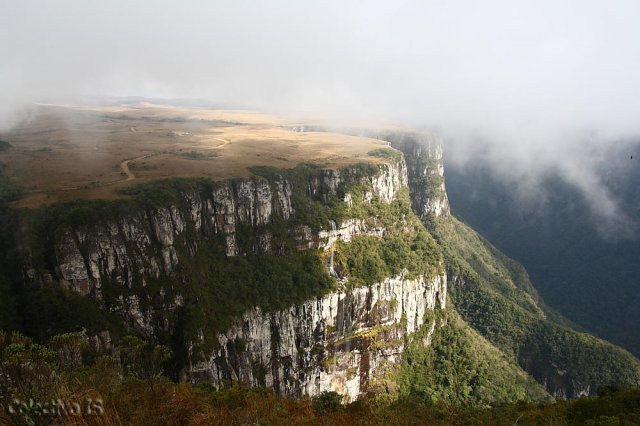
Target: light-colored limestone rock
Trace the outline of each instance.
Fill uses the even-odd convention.
[[[382,282],[371,286],[333,293],[278,312],[266,313],[257,308],[239,318],[229,330],[218,337],[220,348],[207,360],[192,365],[190,373],[194,381],[207,381],[220,388],[226,380],[240,382],[249,385],[263,385],[274,388],[279,394],[296,396],[305,395],[313,396],[325,391],[335,391],[344,395],[347,400],[354,400],[368,388],[382,363],[388,365],[398,362],[407,343],[413,334],[423,326],[426,312],[446,306],[446,277],[442,275],[429,280],[421,278],[411,280],[401,276],[386,279]]]

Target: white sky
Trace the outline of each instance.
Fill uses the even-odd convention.
[[[0,0],[0,122],[7,122],[15,108],[32,101],[61,101],[78,96],[112,96],[195,97],[232,105],[286,113],[320,115],[339,125],[357,121],[388,121],[439,130],[448,139],[451,156],[463,160],[481,151],[525,176],[577,150],[586,139],[601,143],[640,135],[640,2],[636,0],[436,1],[295,1],[291,0],[243,1]],[[561,164],[578,184],[591,187],[594,180],[574,166]]]

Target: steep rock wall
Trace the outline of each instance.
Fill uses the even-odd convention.
[[[101,280],[108,279],[131,288],[136,280],[144,286],[146,278],[172,274],[180,262],[175,244],[180,244],[186,253],[191,255],[197,251],[199,240],[219,234],[224,236],[227,256],[242,254],[236,238],[237,225],[245,225],[257,229],[276,218],[288,220],[296,215],[292,202],[292,186],[287,180],[280,178],[271,181],[258,177],[249,179],[216,183],[208,194],[198,191],[184,192],[182,204],[137,211],[132,215],[66,229],[57,236],[54,245],[54,271],[45,272],[46,277],[38,277],[43,281],[58,280],[79,293],[100,298]],[[404,162],[380,165],[379,174],[368,177],[374,193],[364,195],[371,198],[375,195],[385,202],[390,202],[401,188],[407,186],[407,174]],[[347,168],[342,170],[323,169],[318,177],[310,178],[307,187],[309,197],[329,198],[336,195],[344,176],[352,172]],[[328,223],[327,230],[313,236],[309,227],[299,227],[295,236],[303,241],[300,248],[318,248],[326,245],[326,240],[333,237]],[[272,247],[269,232],[257,230],[255,250],[258,254],[277,252],[277,248]],[[351,233],[355,235],[363,231],[362,221],[358,221],[358,226],[352,226]],[[36,269],[26,268],[29,279],[38,279]],[[352,220],[345,223],[356,223]]]
[[[408,184],[410,189],[413,209],[419,216],[423,218],[429,215],[440,216],[450,214],[449,202],[446,191],[444,177],[443,150],[441,137],[430,134],[402,133],[394,133],[382,136],[384,140],[388,140],[393,147],[403,152],[406,161],[408,174]]]
[[[206,361],[191,366],[191,373],[195,381],[207,381],[220,388],[226,382],[241,382],[248,385],[264,385],[274,388],[279,394],[294,396],[306,395],[313,396],[325,391],[335,391],[352,400],[368,390],[383,368],[398,362],[412,334],[424,325],[425,313],[436,308],[444,309],[446,301],[446,275],[441,275],[427,281],[422,277],[411,279],[401,276],[390,278],[373,286],[331,293],[326,296],[275,313],[264,313],[259,309],[246,313],[225,333],[218,337],[220,348]]]
[[[559,368],[552,363],[544,363],[537,357],[520,356],[519,362],[523,369],[533,377],[556,399],[565,399],[578,398],[588,396],[595,394],[598,386],[594,383],[585,385],[577,383],[566,371]]]
[[[210,193],[195,191],[182,193],[182,204],[137,211],[128,217],[119,217],[87,225],[68,228],[58,235],[54,244],[55,260],[54,276],[78,292],[100,298],[101,281],[107,279],[131,288],[136,281],[144,287],[146,279],[163,275],[172,275],[180,260],[176,250],[176,244],[180,244],[187,254],[194,254],[198,249],[198,240],[218,234],[224,235],[227,256],[239,255],[236,239],[236,228],[239,223],[257,227],[268,223],[276,216],[286,220],[296,213],[291,205],[291,186],[284,180],[269,181],[262,178],[253,178],[248,180],[222,182],[215,185]],[[257,250],[265,252],[271,249],[266,243]],[[191,231],[187,239],[187,230]]]
[[[150,337],[171,334],[174,326],[168,314],[184,305],[182,294],[159,288],[157,297],[164,299],[160,316],[147,306],[137,290],[162,277],[177,277],[184,260],[203,250],[207,240],[220,241],[228,257],[244,255],[248,249],[258,254],[286,255],[273,239],[268,225],[275,221],[296,224],[289,228],[289,236],[299,250],[314,249],[330,250],[336,241],[351,241],[355,236],[364,234],[382,237],[386,232],[376,218],[343,218],[337,223],[331,220],[319,231],[297,220],[295,191],[303,190],[306,197],[323,202],[343,203],[349,208],[356,203],[391,203],[409,182],[409,173],[404,160],[389,164],[377,164],[373,169],[353,168],[318,170],[306,180],[295,180],[297,187],[281,176],[262,177],[213,183],[179,192],[179,199],[163,205],[130,211],[126,214],[62,228],[54,237],[50,270],[27,267],[26,274],[33,281],[58,282],[101,303],[107,298],[103,286],[107,283],[127,289],[109,309],[123,316],[131,328]],[[219,346],[203,360],[205,344],[194,340],[188,350],[187,377],[194,381],[208,381],[219,387],[227,380],[270,386],[283,395],[316,395],[326,390],[334,390],[354,399],[371,388],[380,371],[398,361],[412,334],[425,324],[425,313],[446,304],[446,276],[408,278],[401,274],[367,288],[345,289],[275,312],[264,312],[258,308],[247,312],[217,338]],[[255,245],[247,248],[239,234],[250,232]],[[359,189],[352,193],[349,189],[354,183]]]

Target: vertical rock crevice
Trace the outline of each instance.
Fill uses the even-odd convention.
[[[411,279],[401,276],[386,279],[380,283],[347,291],[338,291],[274,313],[266,313],[257,308],[237,319],[228,331],[218,336],[219,349],[214,352],[209,359],[193,364],[190,374],[194,382],[208,382],[219,388],[223,387],[226,380],[238,381],[251,386],[263,382],[281,395],[295,396],[304,395],[313,396],[325,391],[336,391],[346,396],[346,400],[355,400],[375,379],[380,367],[399,362],[409,337],[425,325],[425,313],[435,309],[444,309],[446,301],[440,296],[446,294],[447,280],[445,274],[429,279],[422,277]],[[238,375],[231,375],[236,366],[240,366]],[[250,366],[268,366],[266,371]]]
[[[450,214],[450,209],[444,181],[443,145],[440,137],[430,134],[406,133],[393,133],[382,137],[390,143],[392,147],[396,148],[404,154],[407,167],[408,183],[411,195],[412,207],[416,214],[423,219],[429,215],[440,216],[446,216]]]
[[[354,400],[371,385],[381,365],[398,362],[410,335],[422,328],[426,311],[445,306],[437,295],[446,294],[446,276],[407,278],[400,274],[367,288],[337,291],[278,312],[266,313],[257,308],[240,317],[228,331],[218,336],[218,349],[205,360],[198,362],[189,357],[189,375],[195,381],[209,381],[218,387],[228,381],[273,387],[281,395],[316,395],[326,390],[335,390]],[[180,193],[178,200],[170,204],[141,210],[128,217],[108,218],[100,222],[64,229],[56,240],[54,248],[56,269],[52,275],[76,291],[96,298],[103,280],[133,290],[149,280],[178,274],[182,257],[194,254],[206,239],[221,235],[226,256],[237,256],[249,248],[239,246],[238,232],[253,228],[255,232],[253,251],[258,254],[272,254],[272,236],[264,227],[275,219],[289,220],[295,216],[292,184],[280,176],[270,179],[261,177],[221,182]],[[410,182],[412,172],[403,159],[391,164],[378,164],[377,172],[357,167],[319,171],[304,189],[316,200],[339,199],[346,203],[354,203],[351,194],[344,192],[344,182],[367,184],[364,202],[391,203]],[[300,249],[330,249],[338,239],[349,243],[355,236],[364,234],[382,237],[386,229],[373,227],[377,219],[348,218],[337,223],[328,222],[325,229],[315,233],[306,225],[297,225],[290,234]],[[135,293],[111,302],[110,309],[121,314],[132,328],[150,337],[158,335],[155,313],[144,307],[144,300]],[[182,297],[176,289],[168,295],[165,307],[167,312],[180,306]],[[172,326],[164,321],[162,333],[169,331]],[[164,287],[159,297],[166,295]]]

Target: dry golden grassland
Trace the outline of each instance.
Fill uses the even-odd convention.
[[[254,112],[183,108],[143,103],[132,106],[83,106],[41,105],[34,107],[27,118],[7,132],[0,134],[0,139],[10,143],[11,147],[0,152],[0,162],[6,165],[5,173],[26,193],[15,205],[19,207],[32,207],[79,198],[118,198],[118,189],[137,183],[171,177],[198,177],[221,179],[249,175],[249,166],[262,165],[289,168],[303,162],[320,164],[324,167],[338,167],[361,161],[381,161],[366,154],[386,144],[374,139],[327,132],[295,132],[285,119]]]

